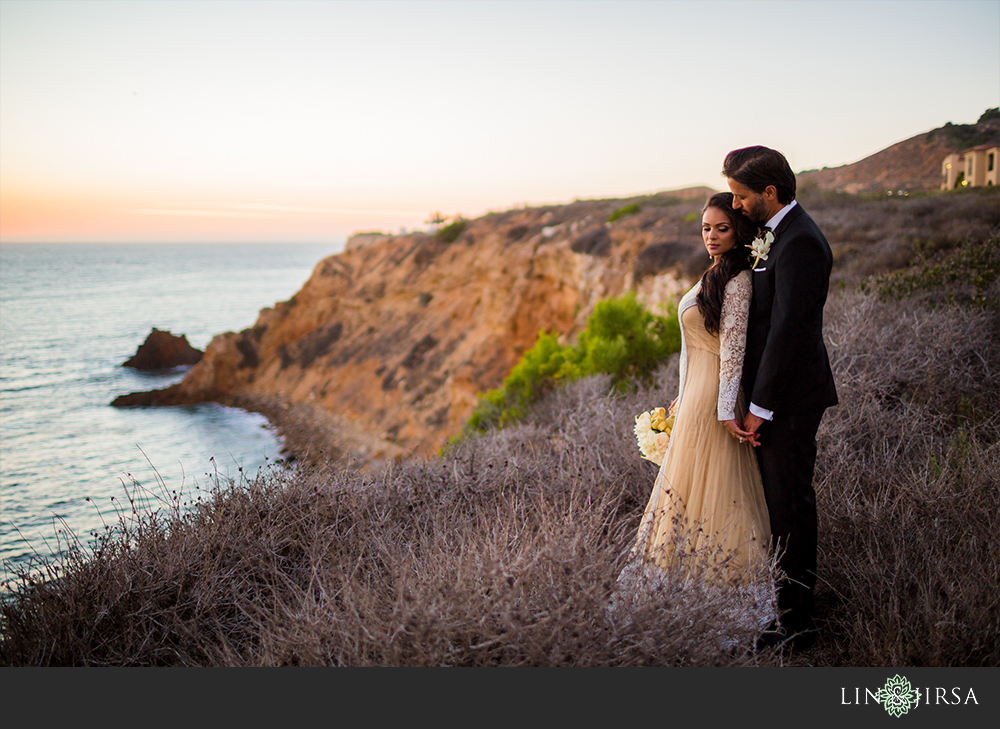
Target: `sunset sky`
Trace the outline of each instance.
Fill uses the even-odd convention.
[[[0,241],[207,241],[338,242],[357,230],[423,228],[430,213],[478,215],[519,205],[568,202],[576,198],[618,197],[697,185],[724,188],[719,172],[726,151],[751,144],[765,144],[785,151],[795,171],[850,163],[947,122],[973,124],[986,109],[1000,105],[1000,0],[742,0],[602,2],[596,0],[292,1],[0,0]]]

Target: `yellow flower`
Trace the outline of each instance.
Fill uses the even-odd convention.
[[[666,410],[661,406],[650,411],[650,427],[654,430],[664,432],[667,428],[666,421],[667,421]]]

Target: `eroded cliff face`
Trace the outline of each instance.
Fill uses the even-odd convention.
[[[481,393],[498,386],[543,329],[570,340],[582,329],[596,302],[633,288],[649,307],[669,306],[703,272],[709,261],[700,241],[700,209],[711,190],[700,188],[627,200],[580,201],[569,205],[506,211],[471,220],[453,243],[425,233],[377,238],[320,261],[306,284],[291,299],[262,310],[253,328],[217,335],[181,383],[153,398],[159,404],[216,401],[262,411],[281,427],[281,410],[305,409],[329,415],[339,453],[362,461],[432,454],[464,426]],[[640,211],[606,224],[611,212],[630,202],[639,202]]]

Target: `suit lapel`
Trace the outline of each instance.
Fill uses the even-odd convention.
[[[783,218],[777,227],[774,231],[775,237],[777,238],[788,228],[790,224],[804,213],[801,203],[797,203]]]
[[[782,219],[778,225],[773,231],[775,236],[775,240],[770,250],[776,255],[778,248],[783,244],[783,234],[790,226],[795,221],[804,213],[801,204],[796,204]],[[768,261],[762,261],[757,268],[769,268],[773,261],[773,256],[769,256]]]

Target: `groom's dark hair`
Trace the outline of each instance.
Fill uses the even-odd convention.
[[[796,181],[795,176],[787,160],[781,152],[762,146],[752,146],[731,151],[725,158],[722,175],[733,180],[760,195],[769,184],[776,188],[778,202],[784,205],[794,200],[796,191]]]

